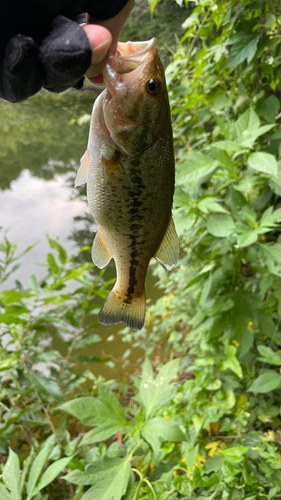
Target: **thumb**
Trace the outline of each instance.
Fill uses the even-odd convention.
[[[98,25],[89,24],[83,26],[85,32],[88,38],[90,44],[92,48],[92,59],[90,67],[85,74],[89,78],[95,77],[101,73],[105,66],[107,62],[109,55],[109,50],[112,42],[112,38],[111,34],[105,27]]]

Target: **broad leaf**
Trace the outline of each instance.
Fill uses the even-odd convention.
[[[27,493],[28,495],[27,500],[31,499],[33,495],[39,478],[47,461],[49,455],[54,446],[55,442],[55,436],[51,435],[47,440],[42,447],[38,454],[35,458],[33,462],[31,467],[27,484]]]
[[[56,461],[49,466],[43,474],[39,483],[35,490],[34,494],[35,494],[52,482],[63,470],[72,459],[72,456],[64,458],[63,458]]]
[[[219,214],[212,214],[209,218],[207,224],[207,228],[208,232],[214,236],[219,237],[221,238],[230,236],[235,230],[235,225],[233,220],[230,215],[226,214],[222,214],[218,213]]]
[[[9,354],[9,355],[0,360],[0,371],[4,371],[12,369],[16,367],[19,361],[19,353],[16,352],[16,353]]]
[[[11,500],[20,500],[21,495],[20,492],[20,464],[18,455],[10,448],[9,451],[9,455],[7,461],[4,466],[3,471],[3,481],[5,485],[11,493]]]
[[[32,383],[35,387],[39,394],[42,394],[48,396],[52,396],[56,399],[58,400],[62,400],[63,398],[63,394],[57,382],[49,377],[47,377],[41,373],[37,372],[29,372],[27,376]]]
[[[179,172],[177,176],[177,185],[183,185],[189,182],[202,181],[203,178],[213,172],[219,164],[219,162],[208,156],[201,153],[190,153],[185,156],[183,162],[179,166]]]
[[[154,413],[158,409],[172,399],[172,398],[176,392],[176,387],[170,384],[170,381],[176,376],[179,365],[179,360],[172,360],[162,367],[156,377],[153,376],[151,365],[147,357],[147,359],[143,366],[142,375],[142,381],[140,387],[140,396],[146,411],[146,417]]]
[[[242,461],[249,448],[248,447],[240,446],[236,446],[222,451],[222,455],[223,455],[226,461],[233,463],[238,463]]]
[[[272,176],[277,177],[278,171],[278,167],[277,162],[275,158],[272,154],[261,152],[254,152],[256,153],[251,153],[248,158],[248,163],[249,167],[257,171],[265,173]]]
[[[7,489],[1,484],[0,485],[0,499],[3,500],[13,500],[12,495],[11,497],[11,493],[9,493]]]
[[[254,57],[256,52],[259,39],[259,35],[253,34],[242,33],[236,36],[237,41],[239,35],[239,41],[233,45],[230,52],[230,56],[226,67],[231,68],[237,66],[246,60],[248,63],[251,62]],[[234,40],[234,37],[231,39]]]
[[[281,366],[281,350],[275,351],[274,351],[269,347],[262,345],[257,346],[258,351],[262,357],[258,359],[264,363],[271,364],[277,366]]]
[[[97,426],[97,428],[90,431],[86,434],[82,440],[81,445],[90,444],[107,439],[112,436],[117,432],[122,432],[128,429],[130,425],[127,421],[125,416],[123,407],[119,402],[116,396],[107,386],[100,384],[99,391],[102,400],[101,402],[98,398],[88,397],[79,398],[68,402],[60,406],[60,408],[80,420],[84,425],[91,426]]]
[[[75,470],[66,475],[64,479],[74,484],[81,485],[93,485],[83,496],[81,500],[120,500],[125,493],[128,485],[131,470],[130,461],[127,457],[126,459],[111,459],[104,461],[97,462],[94,466],[90,466],[86,471]]]
[[[2,302],[7,305],[15,303],[21,301],[21,299],[25,298],[29,298],[33,296],[32,294],[28,293],[13,291],[2,291],[4,292],[0,292],[0,302]]]
[[[230,345],[225,348],[225,353],[227,357],[227,359],[223,360],[222,365],[222,370],[230,369],[236,375],[240,378],[242,378],[243,374],[241,366],[237,358],[236,357],[236,351],[237,351],[235,347],[231,345]]]
[[[248,392],[261,393],[266,393],[274,390],[278,388],[281,384],[281,375],[276,372],[272,370],[270,370],[266,372],[257,377],[257,379],[251,385],[248,390]]]
[[[141,433],[143,437],[151,446],[155,454],[159,453],[160,445],[160,441],[164,441],[181,442],[185,440],[185,436],[179,426],[174,422],[169,421],[161,417],[156,417],[147,421],[142,429]]]

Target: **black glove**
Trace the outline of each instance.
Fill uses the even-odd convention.
[[[12,102],[20,102],[35,94],[44,86],[47,90],[59,93],[77,84],[89,67],[91,63],[92,50],[86,34],[78,24],[62,16],[56,16],[51,24],[51,32],[43,41],[40,47],[32,38],[22,35],[17,35],[9,40],[6,50],[5,57],[0,67],[0,97]]]
[[[20,102],[35,94],[43,87],[50,91],[59,93],[71,87],[81,88],[83,84],[83,76],[91,64],[92,50],[86,32],[74,21],[85,9],[96,19],[105,19],[116,15],[124,6],[128,0],[66,0],[35,0],[20,0],[12,2],[8,0],[1,0],[0,5],[0,97],[11,102]],[[80,16],[78,23],[82,21]],[[66,15],[55,15],[61,13]],[[60,8],[63,3],[64,7]]]

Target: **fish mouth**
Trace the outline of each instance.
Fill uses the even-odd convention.
[[[123,82],[135,79],[137,79],[142,71],[143,65],[147,64],[154,56],[154,52],[152,49],[156,48],[157,42],[156,38],[152,38],[151,40],[140,42],[134,42],[118,43],[116,55],[111,55],[104,71],[103,72],[103,76],[107,89],[107,96],[104,103],[104,117],[105,115],[105,109],[113,97],[117,105],[118,111],[115,116],[117,124],[122,126],[136,128],[144,125],[134,121],[125,116],[120,109],[118,91]]]
[[[129,42],[125,43],[119,42],[117,50],[116,56],[111,56],[109,60],[109,64],[120,74],[124,74],[129,73],[137,68],[142,65],[148,62],[152,58],[151,50],[156,47],[157,43],[156,37],[151,39],[152,40],[141,42]]]
[[[142,70],[142,66],[154,58],[154,52],[153,50],[157,44],[156,38],[152,38],[151,40],[142,42],[130,42],[124,43],[120,42],[118,43],[116,55],[111,55],[104,71],[103,74],[104,81],[108,89],[114,92],[114,88],[120,83],[126,81],[137,78]]]

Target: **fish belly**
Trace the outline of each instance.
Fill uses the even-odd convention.
[[[145,297],[144,284],[149,261],[156,253],[164,236],[170,220],[174,187],[174,170],[172,138],[169,130],[161,135],[161,138],[141,154],[132,158],[120,152],[110,140],[106,133],[102,134],[99,129],[98,135],[93,139],[94,148],[90,149],[90,163],[87,188],[88,201],[90,209],[97,223],[108,253],[115,260],[117,275],[117,281],[100,314],[99,319],[102,323],[111,324],[123,321],[133,328],[139,329],[143,326],[145,313]],[[133,320],[130,315],[132,307],[139,312]],[[110,306],[111,311],[104,310]],[[110,303],[114,297],[114,304]]]

